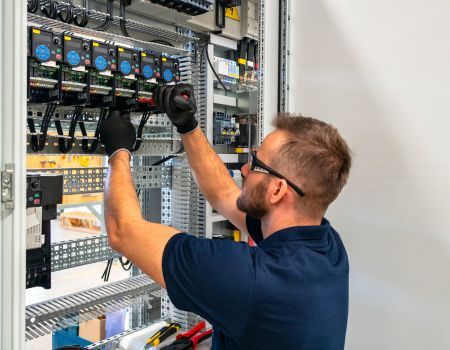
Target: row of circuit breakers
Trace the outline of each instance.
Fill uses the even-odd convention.
[[[180,79],[179,61],[173,58],[165,57],[160,52],[137,50],[119,46],[112,43],[86,39],[67,33],[58,33],[46,29],[31,27],[29,31],[28,50],[28,103],[47,103],[56,102],[62,105],[78,105],[92,108],[109,107],[115,107],[129,110],[144,111],[152,109],[151,100],[156,84],[170,84],[177,83]]]

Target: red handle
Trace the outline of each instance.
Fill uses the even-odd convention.
[[[206,325],[205,321],[200,321],[197,325],[192,328],[192,329],[185,333],[177,335],[176,338],[177,340],[182,339],[189,339],[194,335],[199,332],[206,327]]]
[[[191,339],[193,346],[192,344],[193,349],[195,349],[197,345],[207,338],[211,337],[213,329],[210,329],[193,337]]]

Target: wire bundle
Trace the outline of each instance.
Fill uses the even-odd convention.
[[[36,13],[38,11],[39,7],[39,0],[27,0],[27,11],[31,13]]]
[[[109,29],[111,25],[113,18],[113,4],[114,0],[107,0],[107,5],[106,3],[107,8],[106,10],[107,12],[103,23],[93,29],[101,31],[105,31]]]
[[[62,154],[68,153],[72,149],[74,141],[76,127],[79,119],[82,115],[83,107],[79,106],[76,106],[74,112],[72,113],[68,136],[65,136],[62,127],[60,120],[55,120],[55,125],[57,130],[58,136],[58,146]]]
[[[73,21],[75,25],[82,27],[86,27],[89,22],[89,15],[88,0],[83,0],[82,7],[75,6],[73,9]]]
[[[124,36],[128,37],[130,36],[128,33],[126,26],[126,22],[127,22],[125,17],[126,15],[126,11],[125,9],[126,5],[124,0],[121,0],[120,3],[120,27],[122,32]]]
[[[89,147],[88,142],[89,138],[88,137],[85,126],[84,122],[82,121],[79,122],[80,129],[83,137],[82,142],[82,148],[83,152],[91,154],[95,153],[96,150],[100,141],[99,139],[100,135],[100,128],[102,123],[106,118],[108,112],[106,108],[102,108],[100,114],[99,118],[95,132],[94,138],[91,145]]]
[[[140,148],[142,141],[143,130],[151,114],[151,113],[147,111],[143,113],[143,114],[138,128],[136,141],[132,151],[134,152],[138,150]]]
[[[33,118],[28,118],[27,121],[30,130],[31,136],[30,142],[32,150],[35,152],[41,151],[44,149],[47,139],[47,134],[50,123],[55,111],[57,107],[57,103],[51,103],[47,105],[41,125],[40,133],[38,138]]]

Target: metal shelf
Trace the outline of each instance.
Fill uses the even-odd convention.
[[[237,99],[234,97],[226,96],[224,95],[214,94],[214,104],[215,104],[232,107],[236,107],[237,105]]]
[[[74,326],[80,322],[96,318],[109,312],[113,312],[133,305],[145,303],[150,303],[151,307],[158,307],[160,304],[160,287],[154,283],[150,278],[145,275],[141,275],[133,277],[96,288],[91,289],[27,306],[25,311],[26,335],[26,340],[31,340],[52,332]]]
[[[67,31],[89,37],[93,39],[102,40],[107,40],[115,42],[128,47],[132,44],[134,48],[153,50],[171,55],[185,56],[189,55],[189,51],[174,47],[145,41],[101,31],[97,31],[93,29],[80,27],[44,17],[37,15],[28,13],[27,16],[28,23],[31,25],[44,26],[49,27],[57,31]],[[154,27],[149,26],[132,20],[126,20],[133,25],[133,30],[144,32],[148,34],[176,42],[185,43],[196,39],[185,35]],[[93,15],[98,15],[100,22],[104,17],[101,12],[91,11]],[[119,18],[115,17],[112,23],[115,24],[120,24]]]

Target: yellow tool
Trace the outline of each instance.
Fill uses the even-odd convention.
[[[150,348],[158,345],[163,341],[180,330],[181,326],[180,324],[176,323],[170,323],[170,324],[163,327],[159,330],[147,340],[146,344],[143,349],[148,349]]]

